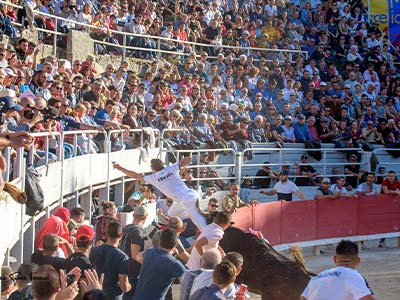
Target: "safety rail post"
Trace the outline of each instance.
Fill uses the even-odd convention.
[[[28,165],[34,165],[35,156],[34,158],[35,149],[33,143],[29,148],[28,156],[27,161],[28,161]]]
[[[48,159],[49,153],[49,137],[47,134],[45,137],[45,146],[44,144],[45,150],[45,166],[47,166],[49,162],[49,157]]]
[[[59,134],[59,142],[57,144],[56,154],[58,158],[59,162],[60,161],[64,160],[64,134],[63,132],[60,136]]]
[[[6,147],[3,151],[5,160],[6,162],[6,169],[4,173],[3,174],[3,179],[5,182],[10,181],[10,171],[11,153],[11,149],[10,147]]]
[[[241,172],[242,174],[243,158],[243,153],[241,152],[237,152],[236,155],[236,162],[235,173],[236,181],[239,185],[240,184],[242,175]]]
[[[125,177],[122,177],[121,182],[115,185],[114,188],[114,202],[116,207],[122,206],[124,203],[125,185]]]
[[[323,163],[324,161],[323,170],[323,174],[325,178],[326,175],[326,164],[327,160],[326,162],[327,156],[327,152],[325,149],[323,152]],[[321,151],[323,150],[321,149],[320,149]],[[318,148],[317,150],[319,150]]]
[[[144,130],[143,127],[140,133],[140,146],[143,147],[144,139]]]
[[[73,157],[76,157],[77,156],[78,140],[78,134],[74,134],[73,137]]]
[[[61,163],[60,168],[61,172],[60,181],[60,192],[58,201],[59,203],[59,207],[62,207],[63,205],[63,191],[64,171],[64,161],[65,157],[64,152],[64,145],[65,133],[63,132],[61,132],[60,139],[58,146],[59,156],[60,154],[59,160]]]
[[[92,140],[92,135],[90,132],[87,136],[87,138],[86,142],[87,146],[86,145],[88,153],[88,154],[92,154],[90,152],[90,147]]]
[[[24,178],[25,162],[23,148],[18,148],[17,151],[17,156],[15,160],[14,159],[13,174],[13,179],[20,177],[22,181],[22,186],[24,187],[25,180]]]
[[[120,142],[123,147],[124,145],[124,131],[121,131],[120,136],[121,134],[121,138]]]
[[[157,60],[159,61],[161,58],[161,53],[160,49],[161,51],[160,39],[158,39],[157,42],[157,51],[158,49],[157,54]]]
[[[101,191],[101,198],[108,202],[110,201],[110,177],[110,166],[111,142],[112,131],[108,131],[110,132],[106,132],[106,140],[107,148],[105,149],[105,153],[107,153],[107,179],[106,186],[105,190]]]
[[[122,60],[125,60],[126,58],[126,34],[123,34],[123,41],[122,56]]]

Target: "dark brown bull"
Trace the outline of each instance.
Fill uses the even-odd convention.
[[[243,270],[237,279],[237,283],[244,283],[248,286],[250,291],[262,295],[262,300],[295,300],[299,299],[302,292],[310,279],[310,275],[305,268],[304,264],[301,263],[302,258],[297,255],[299,253],[292,253],[295,257],[296,262],[289,259],[272,248],[266,241],[235,227],[231,227],[225,231],[224,237],[220,243],[225,252],[235,251],[241,253],[244,258]]]

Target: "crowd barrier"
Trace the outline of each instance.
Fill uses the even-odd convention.
[[[400,197],[391,195],[379,195],[377,196],[365,196],[358,198],[346,198],[311,200],[288,202],[280,201],[260,204],[250,207],[245,207],[238,210],[233,217],[236,226],[246,231],[250,228],[260,231],[269,240],[272,245],[290,244],[323,239],[343,238],[391,233],[400,233]]]

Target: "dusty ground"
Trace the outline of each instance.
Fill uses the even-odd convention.
[[[397,239],[390,239],[386,241],[388,248],[377,248],[378,241],[369,241],[365,243],[366,249],[362,250],[360,255],[361,259],[361,263],[358,269],[367,280],[377,299],[382,300],[400,300],[400,248],[397,248]],[[335,245],[325,246],[319,248],[326,253],[324,253],[318,256],[312,256],[312,248],[306,248],[302,250],[309,270],[318,273],[325,269],[330,268],[334,265],[332,259],[335,249]],[[174,290],[174,299],[179,299],[179,290],[175,285]],[[262,298],[257,295],[251,295],[251,300],[260,299]]]

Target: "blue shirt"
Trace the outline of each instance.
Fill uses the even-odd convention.
[[[104,273],[103,290],[106,295],[110,298],[113,298],[123,293],[119,286],[119,274],[124,275],[128,275],[129,258],[123,251],[118,248],[106,244],[96,247],[92,248],[89,257],[98,275]]]
[[[95,114],[94,119],[95,122],[100,125],[104,125],[106,121],[110,121],[110,115],[104,110],[106,109],[101,109]]]
[[[153,248],[146,251],[145,250],[143,263],[139,275],[138,283],[133,300],[163,300],[174,279],[182,276],[185,270],[185,268],[182,263],[173,257],[170,253],[158,248]]]
[[[226,299],[226,298],[222,292],[219,288],[219,287],[214,284],[209,285],[211,286],[206,286],[196,291],[190,298],[190,300],[213,300]]]
[[[76,121],[75,121],[73,117],[65,115],[61,116],[60,117],[59,122],[61,126],[63,131],[66,131],[70,129],[68,128],[79,129],[80,129],[80,125],[82,124]]]
[[[300,125],[299,123],[295,123],[293,126],[294,128],[294,132],[296,140],[296,142],[301,142],[310,141],[312,140],[311,135],[309,131],[308,126],[307,124]]]

